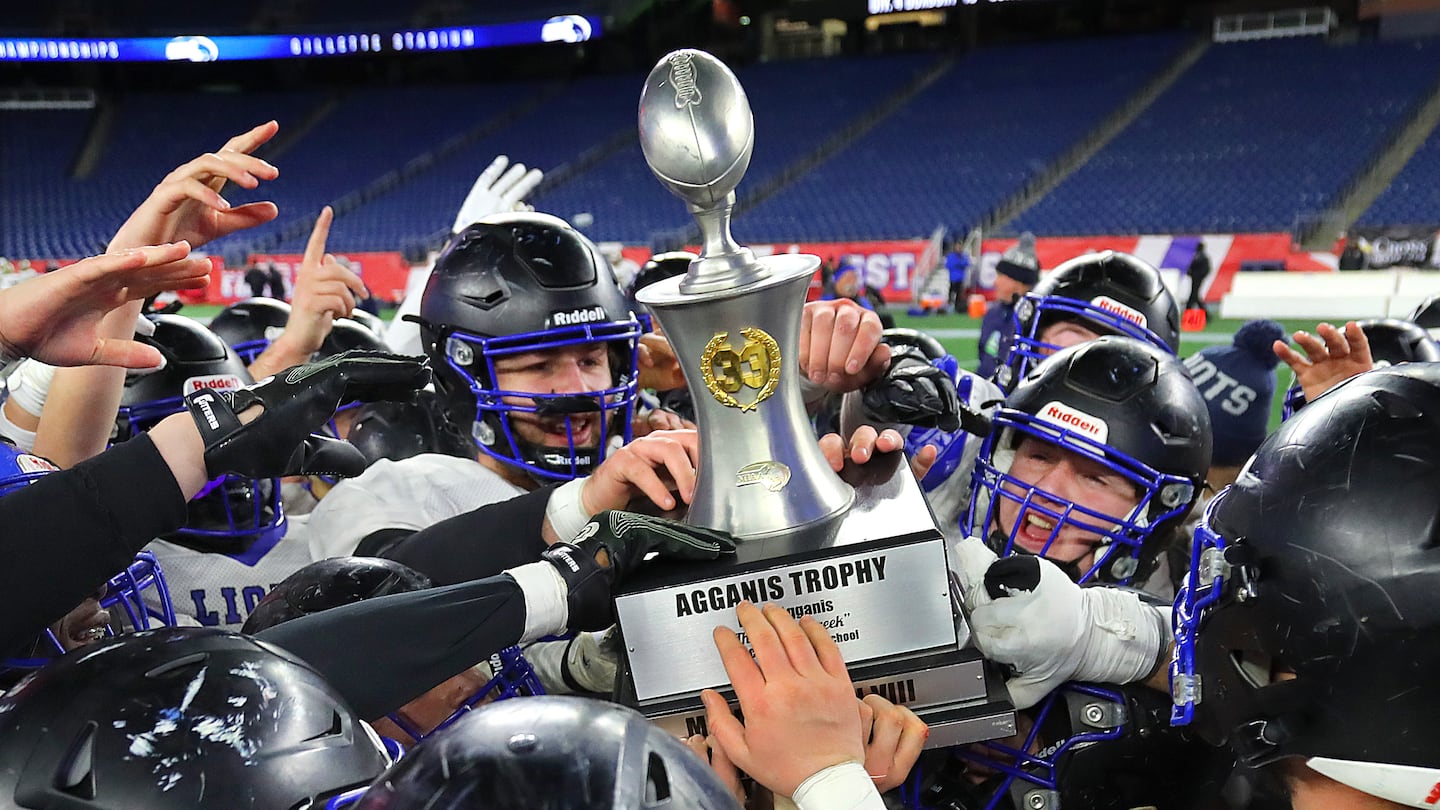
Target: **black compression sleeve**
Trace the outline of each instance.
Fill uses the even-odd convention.
[[[7,563],[0,567],[0,602],[7,618],[0,625],[0,651],[11,650],[35,637],[43,628],[64,616],[131,562],[135,554],[150,541],[183,525],[187,515],[186,504],[172,473],[148,436],[140,436],[66,470],[51,473],[0,500],[0,544]]]
[[[428,576],[439,586],[476,580],[497,575],[507,569],[538,560],[546,545],[540,532],[549,498],[555,487],[549,486],[494,504],[490,504],[435,524],[391,546],[379,555],[406,565]]]
[[[298,618],[264,630],[256,637],[284,648],[312,665],[367,721],[381,718],[450,678],[487,659],[493,653],[517,643],[523,634],[526,616],[523,592],[509,575],[464,584],[374,598]]]

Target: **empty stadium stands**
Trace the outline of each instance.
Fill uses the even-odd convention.
[[[1332,45],[1317,37],[1215,45],[1129,128],[1043,200],[1010,223],[1011,230],[1049,234],[1290,231],[1298,215],[1323,210],[1387,140],[1440,76],[1440,41]]]

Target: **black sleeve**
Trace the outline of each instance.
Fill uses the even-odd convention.
[[[33,639],[43,628],[63,617],[133,561],[134,555],[150,541],[183,525],[187,517],[186,503],[170,469],[148,436],[140,436],[70,468],[47,475],[0,500],[0,521],[6,565],[0,567],[0,586],[6,618],[0,630],[0,650],[11,650]]]
[[[540,532],[549,498],[555,487],[550,486],[498,503],[490,504],[433,525],[402,540],[383,551],[380,555],[408,566],[428,576],[439,586],[476,580],[497,575],[509,568],[536,561],[547,546]]]
[[[264,630],[256,638],[278,645],[306,661],[339,691],[364,720],[381,718],[450,678],[487,659],[491,654],[517,643],[523,634],[526,616],[523,591],[508,575],[475,582],[374,598],[304,616]]]

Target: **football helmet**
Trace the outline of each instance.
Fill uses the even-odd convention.
[[[231,347],[245,365],[250,365],[284,330],[291,312],[291,305],[275,298],[259,297],[240,301],[223,308],[208,324],[209,329]]]
[[[249,637],[207,628],[167,628],[119,636],[73,652],[30,674],[0,699],[0,790],[8,807],[53,808],[61,807],[166,809],[233,806],[238,796],[259,808],[317,807],[333,796],[369,783],[393,761],[380,739],[308,665],[281,649]]]
[[[910,810],[1119,810],[1151,806],[1172,808],[1196,806],[1219,793],[1223,769],[1207,767],[1216,750],[1168,724],[1169,702],[1163,694],[1140,684],[1117,686],[1072,682],[1062,685],[1020,718],[1020,736],[924,753],[899,793],[903,806]],[[1181,798],[1193,795],[1197,801],[1193,806]]]
[[[1028,550],[1051,558],[1079,582],[1143,583],[1153,570],[1170,530],[1184,519],[1200,494],[1213,448],[1207,404],[1178,359],[1155,346],[1125,337],[1107,336],[1063,350],[1032,369],[992,416],[993,428],[980,450],[972,477],[969,510],[964,523],[967,533],[984,539],[998,555],[1028,552],[1018,541],[1024,532],[1036,546],[1033,530],[1049,531],[1040,548]],[[1036,439],[1096,463],[1133,486],[1138,502],[1128,514],[1107,514],[1011,475],[1021,440]],[[1102,537],[1092,564],[1081,571],[1077,560],[1056,559],[1048,553],[1067,526]],[[1005,503],[1015,506],[1014,524],[1007,533],[999,521]]]
[[[100,608],[109,612],[111,620],[104,628],[104,635],[113,636],[119,630],[141,630],[176,625],[175,613],[163,572],[158,562],[150,552],[141,551],[127,568],[111,578],[100,592],[97,599]],[[41,477],[58,469],[48,460],[24,452],[7,442],[0,442],[0,498],[33,483]],[[0,662],[0,669],[32,669],[43,665],[68,650],[52,629],[47,629],[28,648]],[[145,602],[148,595],[154,605]]]
[[[539,481],[567,480],[587,474],[599,464],[613,440],[629,441],[637,391],[639,339],[645,328],[632,313],[601,253],[590,241],[559,218],[532,212],[493,215],[455,235],[437,260],[422,297],[418,322],[423,345],[436,370],[436,385],[445,402],[450,424],[464,427],[482,453],[523,470]],[[496,381],[496,360],[519,354],[602,343],[607,345],[611,376],[606,388],[588,391],[528,391],[500,389]],[[543,446],[523,440],[516,431],[516,418],[564,426],[566,446]],[[583,445],[576,441],[577,429],[593,434]],[[593,431],[586,423],[598,414]]]
[[[907,457],[912,457],[926,446],[936,446],[937,458],[920,482],[924,491],[930,492],[946,481],[965,463],[967,446],[971,457],[982,438],[961,429],[946,431],[937,427],[925,428],[910,426],[905,432],[905,452]],[[882,341],[891,346],[916,346],[933,365],[940,369],[953,380],[959,400],[963,405],[979,410],[980,403],[971,403],[974,397],[984,397],[989,386],[987,382],[977,389],[976,382],[979,378],[959,368],[958,362],[935,337],[918,330],[900,327],[883,330]]]
[[[136,335],[136,340],[156,347],[165,358],[165,366],[158,370],[128,371],[111,443],[121,443],[147,430],[167,416],[184,411],[184,395],[204,387],[232,392],[253,382],[235,353],[212,332],[186,316],[158,315],[151,318],[156,328],[152,336]],[[272,542],[282,536],[286,525],[278,479],[254,479],[225,475],[208,483],[189,503],[187,524],[164,539],[202,551],[239,554],[258,541]]]
[[[385,559],[365,557],[337,557],[309,564],[284,579],[255,606],[242,628],[242,633],[253,634],[299,617],[372,598],[427,589],[434,585],[428,577],[400,563]],[[476,707],[489,702],[514,697],[546,694],[539,679],[519,647],[510,647],[495,654],[489,662],[484,685],[463,700],[448,717],[432,728],[420,728],[407,716],[403,707],[386,717],[417,742],[451,725]]]
[[[361,405],[346,440],[360,450],[370,465],[383,458],[398,461],[424,453],[437,453],[464,458],[474,457],[474,445],[472,441],[446,429],[443,408],[434,392],[421,390],[413,403],[375,402]]]
[[[1440,293],[1429,297],[1422,301],[1406,319],[1427,330],[1434,339],[1440,340]]]
[[[635,294],[640,290],[659,281],[686,273],[692,261],[699,258],[697,254],[687,251],[671,251],[652,255],[638,272],[629,288],[625,291],[632,310],[636,312],[646,311],[635,299]]]
[[[364,309],[357,307],[352,310],[349,318],[357,322],[371,331],[377,336],[384,339],[387,329],[387,325],[384,319]]]
[[[1356,321],[1368,340],[1375,368],[1383,368],[1409,362],[1440,362],[1440,345],[1433,340],[1425,328],[1410,321],[1384,318]],[[1282,406],[1282,420],[1289,419],[1306,404],[1306,398],[1298,380],[1292,372],[1290,385],[1287,389]]]
[[[374,782],[355,807],[373,810],[455,810],[474,807],[529,808],[587,807],[626,810],[661,806],[678,810],[738,809],[739,805],[706,762],[634,710],[613,703],[577,697],[549,696],[490,704],[421,744]]]
[[[1172,355],[1178,352],[1180,336],[1178,305],[1155,267],[1130,254],[1112,251],[1082,255],[1061,264],[1016,303],[1014,337],[1006,365],[997,371],[997,384],[1009,392],[1031,368],[1060,347],[1039,340],[1046,328],[1057,321],[1076,321],[1100,335],[1120,335],[1140,340]]]
[[[1440,701],[1427,683],[1440,664],[1440,464],[1440,366],[1416,363],[1381,369],[1348,380],[1317,399],[1271,435],[1230,486],[1211,501],[1194,536],[1190,569],[1174,607],[1175,652],[1170,668],[1174,724],[1188,724],[1212,744],[1228,743],[1243,762],[1257,767],[1285,757],[1304,757],[1309,768],[1364,792],[1413,807],[1427,806],[1440,779],[1440,739],[1432,729]]]

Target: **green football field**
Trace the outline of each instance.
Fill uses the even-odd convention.
[[[959,360],[963,367],[974,369],[978,362],[978,332],[980,321],[963,314],[912,317],[895,311],[897,325],[915,328],[931,333]],[[1210,345],[1230,343],[1234,333],[1245,321],[1239,320],[1213,319],[1202,332],[1187,332],[1182,335],[1181,356],[1187,356]],[[1271,414],[1271,430],[1280,423],[1280,410],[1284,387],[1288,385],[1290,374],[1288,369],[1282,365],[1277,368],[1278,383]],[[223,307],[213,305],[186,305],[183,313],[206,322]],[[1287,334],[1303,329],[1312,332],[1316,323],[1305,321],[1282,321]],[[393,317],[394,310],[385,310],[381,316],[387,320]]]

